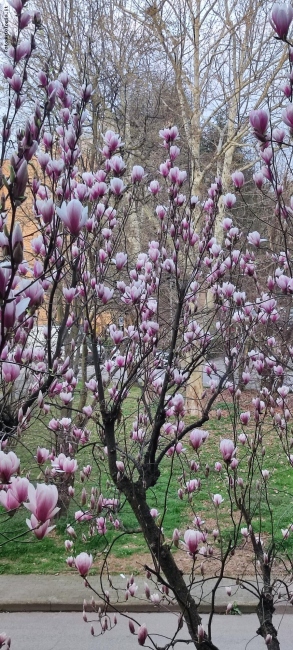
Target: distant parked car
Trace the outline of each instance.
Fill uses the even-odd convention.
[[[156,355],[156,359],[158,362],[158,368],[166,368],[168,364],[169,352],[170,351],[158,350],[157,349]]]
[[[48,338],[47,331],[47,327],[41,326],[34,326],[28,336],[28,345],[34,348],[37,347],[47,348],[47,342]],[[53,355],[56,349],[59,330],[59,326],[51,326],[51,348]]]
[[[89,341],[88,346],[88,350],[87,361],[88,365],[92,365],[94,361],[93,356],[92,344]],[[98,354],[101,361],[104,361],[105,355],[105,349],[102,345],[98,344],[96,345]]]

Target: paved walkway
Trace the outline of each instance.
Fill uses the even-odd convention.
[[[155,606],[144,598],[144,579],[136,576],[135,581],[138,586],[137,597],[130,598],[126,603],[122,592],[117,603],[117,587],[126,589],[126,579],[120,576],[113,576],[113,589],[109,588],[110,596],[118,610],[128,614],[126,618],[117,614],[117,624],[109,631],[101,635],[101,628],[97,614],[93,613],[91,607],[87,607],[87,624],[81,619],[84,599],[90,602],[93,592],[85,587],[83,579],[74,573],[64,575],[0,575],[0,632],[4,632],[12,639],[12,648],[24,650],[79,650],[83,647],[89,650],[118,650],[138,650],[137,636],[129,633],[128,617],[135,621],[136,633],[139,625],[145,623],[149,632],[156,635],[153,639],[161,646],[174,634],[177,628],[178,616],[176,611],[166,613],[164,605]],[[228,601],[236,602],[244,616],[215,616],[213,620],[213,640],[220,650],[261,650],[265,647],[263,639],[255,634],[259,624],[255,613],[256,603],[250,593],[225,580],[216,597],[216,610],[218,614],[225,613]],[[293,613],[293,606],[278,608],[274,619],[282,649],[288,650],[292,647],[293,627],[293,617],[285,614]],[[207,614],[210,610],[211,591],[215,583],[213,579],[205,583],[203,591],[200,586],[194,588],[194,597],[201,597],[200,611],[203,616],[204,629],[207,630],[208,620]],[[180,650],[186,650],[187,629],[184,623],[176,647]],[[96,590],[95,601],[99,606],[100,594],[99,576],[92,576],[89,581]],[[114,624],[113,614],[107,617],[109,626]],[[225,588],[230,585],[233,593],[228,597]],[[90,635],[93,624],[95,636]]]
[[[61,575],[0,575],[0,612],[58,612],[81,611],[84,599],[90,601],[93,596],[97,603],[104,604],[101,596],[102,592],[99,575],[90,577],[89,581],[96,593],[86,587],[82,578],[75,574],[67,574]],[[144,590],[145,577],[135,577],[135,582],[138,586],[135,597],[131,597],[126,601],[122,590],[118,594],[117,589],[126,589],[127,579],[121,576],[112,576],[113,589],[104,580],[104,590],[108,589],[110,594],[110,600],[118,610],[130,612],[142,612],[167,611],[164,602],[158,606],[145,599]],[[257,600],[248,592],[225,578],[217,590],[215,604],[217,613],[225,613],[228,602],[236,603],[242,613],[255,613]],[[216,579],[211,579],[202,584],[200,583],[191,590],[197,600],[201,602],[199,610],[203,613],[210,612],[211,594]],[[277,607],[279,613],[293,613],[292,605]],[[229,597],[226,592],[226,586],[231,586],[232,592]],[[156,591],[149,582],[151,593]]]
[[[112,629],[101,635],[101,629],[96,616],[88,615],[88,623],[83,622],[81,613],[67,612],[56,612],[49,613],[33,612],[29,614],[22,612],[18,613],[0,613],[0,632],[4,632],[11,637],[11,650],[140,650],[136,635],[129,634],[128,619],[119,615],[117,624]],[[256,631],[259,625],[255,614],[243,616],[215,616],[213,620],[212,632],[213,641],[220,650],[265,650],[266,646],[263,639],[256,635]],[[135,622],[135,631],[141,623],[146,624],[148,630],[159,647],[163,647],[166,642],[176,631],[178,620],[175,614],[152,614],[144,613],[131,615]],[[292,650],[293,622],[293,617],[276,615],[273,620],[277,629],[281,650]],[[175,650],[195,650],[193,645],[187,645],[186,641],[188,634],[184,624],[177,640]],[[203,615],[203,626],[207,632],[208,615]],[[148,640],[145,647],[152,648],[152,644]],[[91,624],[94,628],[95,637],[91,635]]]

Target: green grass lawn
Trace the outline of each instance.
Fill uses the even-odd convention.
[[[155,487],[148,491],[149,506],[157,508],[166,539],[171,539],[174,528],[179,528],[183,535],[187,526],[191,525],[195,514],[205,520],[209,529],[220,526],[223,546],[233,531],[231,515],[238,521],[235,506],[231,506],[227,492],[227,481],[225,472],[218,473],[214,469],[214,461],[220,461],[219,444],[221,437],[232,437],[231,421],[227,403],[218,405],[222,410],[222,420],[212,417],[205,427],[211,433],[200,451],[200,469],[197,473],[187,472],[180,483],[187,465],[182,463],[182,457],[167,458],[162,462],[160,479]],[[56,573],[70,571],[65,562],[66,554],[63,543],[68,537],[66,530],[67,523],[74,524],[74,512],[80,508],[79,503],[81,484],[76,482],[76,504],[72,500],[67,517],[56,521],[56,529],[40,542],[32,534],[22,535],[27,529],[25,522],[26,514],[23,508],[11,517],[1,511],[0,526],[0,573]],[[293,470],[284,456],[279,440],[274,432],[269,431],[264,434],[264,443],[268,437],[265,457],[260,456],[260,469],[269,469],[270,478],[267,484],[253,485],[250,506],[254,516],[255,528],[266,538],[274,527],[276,541],[282,550],[283,546],[281,528],[285,528],[293,522],[292,498],[293,494]],[[123,529],[117,531],[109,524],[106,536],[90,535],[88,521],[74,527],[79,534],[75,544],[75,554],[85,550],[93,553],[97,560],[103,560],[111,544],[114,556],[124,560],[146,552],[147,548],[142,535],[138,530],[136,521],[127,503],[122,503],[121,512],[115,514],[123,523]],[[29,473],[32,481],[43,480],[33,455],[42,436],[42,447],[50,444],[46,423],[35,421],[14,449],[21,459],[22,476]],[[85,446],[77,455],[79,468],[91,463],[93,470],[90,478],[85,484],[88,496],[92,487],[99,487],[105,496],[115,496],[114,488],[106,485],[106,477],[102,475],[99,484],[99,469],[94,463],[92,446]],[[177,494],[179,486],[191,478],[201,478],[201,489],[194,493],[190,504],[186,496],[181,501]],[[137,410],[137,402],[140,398],[140,388],[134,388],[125,402],[123,416],[131,422]],[[239,473],[245,483],[247,472],[247,449],[239,444],[237,456],[240,460]],[[214,493],[219,493],[225,498],[219,509],[215,509],[211,499]],[[186,440],[184,458],[197,459],[196,455]],[[266,488],[269,495],[269,502],[273,513],[272,518],[264,497]],[[293,544],[290,536],[285,548],[290,554],[293,550]],[[82,532],[87,538],[86,543],[82,539]],[[93,428],[93,442],[97,438]],[[173,461],[172,477],[169,472]],[[123,435],[130,435],[124,428]],[[100,451],[94,455],[99,458]]]

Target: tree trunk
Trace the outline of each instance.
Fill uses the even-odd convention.
[[[128,501],[142,529],[144,537],[152,554],[156,570],[156,574],[159,582],[167,581],[170,588],[173,592],[185,621],[191,638],[196,648],[200,648],[200,650],[217,650],[217,647],[206,637],[201,641],[198,640],[198,627],[201,623],[201,618],[198,611],[198,606],[191,595],[189,587],[185,583],[182,573],[177,566],[169,546],[165,543],[161,529],[157,526],[152,516],[151,516],[149,507],[145,499],[145,492],[139,483],[133,485],[126,479],[122,479],[121,486],[117,484],[122,490]]]
[[[271,635],[271,640],[266,642],[268,650],[281,650],[277,636],[277,631],[273,624],[273,615],[275,611],[273,600],[273,589],[271,585],[271,565],[264,562],[264,552],[260,542],[256,538],[252,530],[251,535],[252,543],[256,559],[260,562],[261,572],[263,580],[263,587],[261,591],[257,608],[257,614],[260,625],[257,631],[258,635],[262,636],[265,641],[268,635]],[[250,525],[250,517],[248,517],[246,510],[242,508],[242,512],[246,521],[247,525]]]
[[[270,642],[267,643],[268,650],[280,650],[280,645],[277,636],[277,631],[272,622],[273,616],[275,609],[273,605],[273,599],[270,590],[268,590],[262,594],[257,608],[257,614],[260,624],[260,626],[256,633],[266,639],[267,635],[271,635],[272,638]]]
[[[78,408],[78,412],[82,414],[82,410],[86,404],[87,394],[87,389],[85,385],[87,381],[87,361],[88,355],[87,342],[88,341],[84,340],[82,345],[81,362],[81,380],[80,378],[81,383],[80,396]]]
[[[56,477],[55,481],[58,491],[58,500],[57,505],[60,509],[56,516],[57,519],[60,519],[62,517],[67,517],[69,507],[71,499],[68,492],[68,488],[74,486],[74,475],[66,475],[61,473]]]
[[[188,415],[199,417],[202,413],[201,399],[203,392],[203,382],[202,378],[203,368],[202,363],[192,374],[188,382],[186,390],[186,408]]]

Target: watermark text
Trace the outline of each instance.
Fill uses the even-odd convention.
[[[4,12],[4,34],[5,48],[5,52],[7,51],[9,44],[9,40],[8,21],[8,15],[9,17],[8,10],[9,12],[7,3],[6,5],[5,3]]]

